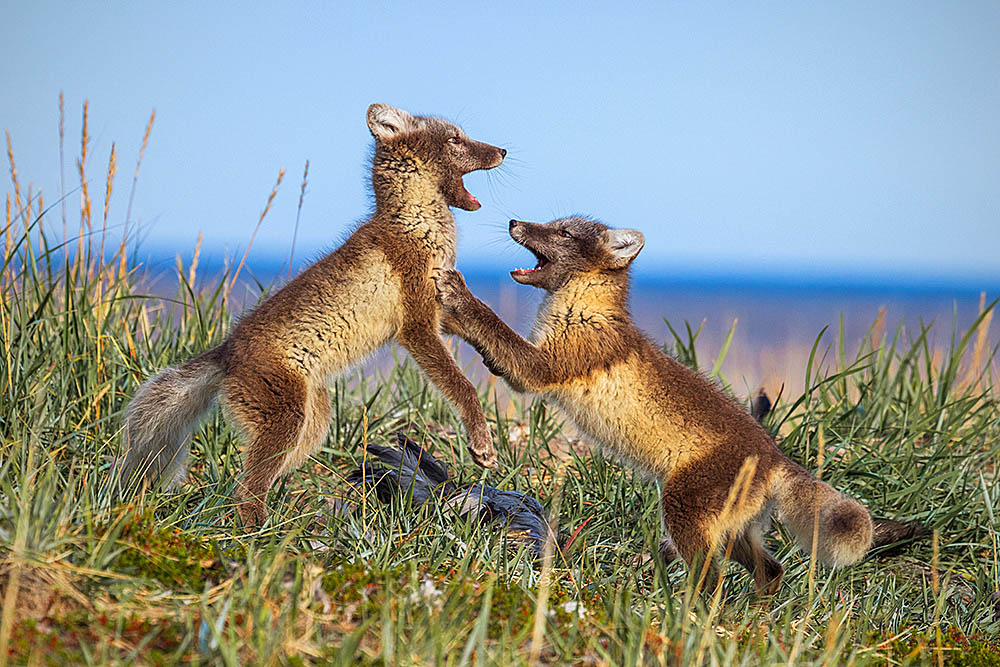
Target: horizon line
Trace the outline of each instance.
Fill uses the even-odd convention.
[[[898,271],[868,271],[851,268],[824,271],[785,269],[778,271],[756,268],[727,271],[716,268],[700,268],[693,265],[672,264],[673,268],[665,270],[646,269],[632,271],[632,284],[641,287],[664,285],[699,287],[709,289],[751,287],[790,290],[843,290],[860,291],[883,290],[907,292],[983,292],[1000,295],[1000,277],[950,272],[919,274],[914,272],[902,273]],[[288,271],[288,258],[259,252],[251,255],[243,269],[257,274],[282,275]],[[478,281],[495,277],[499,281],[509,280],[508,270],[480,260],[459,263],[460,271]],[[158,248],[151,248],[146,252],[136,254],[139,263],[149,269],[169,261],[172,269],[178,255],[188,263],[194,251],[171,252]],[[214,250],[200,253],[199,266],[202,270],[219,271],[236,262],[239,255]],[[294,276],[315,261],[316,253],[304,253],[303,259],[295,260],[292,269]]]

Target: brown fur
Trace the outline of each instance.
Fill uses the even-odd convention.
[[[509,381],[516,390],[538,393],[554,401],[594,441],[660,481],[663,519],[668,533],[661,548],[665,559],[679,554],[691,565],[714,553],[724,553],[731,540],[730,556],[752,572],[761,591],[773,592],[779,584],[782,570],[760,540],[772,507],[806,550],[811,549],[814,524],[818,521],[817,557],[832,566],[846,565],[863,557],[872,542],[872,524],[866,509],[811,476],[779,451],[770,436],[744,408],[706,379],[666,355],[633,326],[627,310],[628,267],[643,245],[642,235],[631,230],[612,230],[593,220],[573,218],[540,224],[511,221],[511,236],[534,253],[540,262],[536,269],[511,272],[516,281],[544,288],[547,292],[529,341],[522,339],[468,291],[459,272],[444,269],[436,276],[440,298],[448,315],[456,318],[462,334],[484,357],[488,366]],[[733,488],[745,464],[749,466],[746,488]]]
[[[295,468],[318,446],[327,432],[330,409],[326,385],[329,375],[340,372],[395,338],[459,411],[469,437],[469,449],[478,464],[495,466],[496,455],[475,387],[463,376],[440,337],[441,315],[430,273],[435,266],[455,266],[456,229],[449,205],[474,210],[480,205],[462,186],[463,173],[499,166],[507,151],[469,139],[457,126],[436,118],[417,117],[385,105],[371,105],[367,120],[376,142],[371,169],[376,211],[336,250],[312,265],[241,320],[221,346],[179,367],[168,369],[142,386],[128,408],[126,419],[126,456],[120,473],[125,481],[140,474],[149,482],[176,477],[186,454],[182,443],[192,424],[220,391],[224,408],[248,438],[243,477],[239,489],[239,512],[245,524],[258,524],[266,517],[265,494],[277,477]]]

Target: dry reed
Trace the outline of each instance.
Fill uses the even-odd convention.
[[[557,470],[554,481],[554,494],[550,511],[551,518],[549,528],[543,548],[542,561],[535,607],[532,634],[528,654],[528,664],[536,665],[540,663],[540,657],[548,614],[548,602],[551,590],[553,575],[553,562],[558,531],[559,510],[562,494],[563,482],[566,472],[566,462],[562,462]]]
[[[980,387],[983,376],[987,369],[987,353],[990,347],[989,330],[994,312],[993,307],[986,313],[986,291],[980,293],[979,307],[978,311],[981,319],[977,327],[976,336],[970,360],[964,376],[957,388],[960,394],[970,390],[976,390]]]
[[[284,168],[281,168],[277,179],[268,198],[265,206],[259,217],[258,221],[251,236],[240,262],[230,282],[225,291],[223,302],[227,302],[232,289],[235,285],[253,244],[256,235],[260,228],[262,223],[268,212],[281,184],[285,172]]]
[[[297,210],[295,224],[293,229],[293,233],[287,274],[290,278],[293,266],[293,262],[297,236],[302,208],[307,186],[309,166],[309,162],[307,159],[305,164]]]

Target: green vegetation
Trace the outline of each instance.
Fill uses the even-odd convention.
[[[482,397],[498,439],[502,467],[490,483],[532,493],[551,509],[568,544],[547,566],[489,528],[397,501],[387,506],[346,489],[342,477],[363,458],[365,442],[386,442],[398,428],[432,448],[465,480],[482,474],[468,459],[455,413],[409,361],[335,380],[329,438],[310,462],[275,488],[269,500],[273,520],[257,533],[234,529],[231,498],[239,463],[236,436],[220,415],[211,416],[194,434],[191,473],[176,491],[147,493],[124,506],[109,493],[109,468],[120,447],[120,420],[126,402],[145,376],[220,342],[237,311],[231,274],[200,280],[194,266],[178,266],[175,298],[145,297],[148,281],[123,242],[114,254],[104,249],[104,224],[91,221],[88,187],[82,186],[81,234],[67,255],[50,241],[60,207],[46,208],[15,179],[3,235],[0,293],[0,663],[43,664],[139,662],[145,664],[484,663],[719,664],[1000,664],[998,590],[1000,419],[988,339],[989,310],[970,330],[956,332],[948,349],[934,349],[927,330],[884,332],[881,320],[854,351],[848,341],[818,342],[802,396],[781,398],[769,421],[785,450],[824,479],[862,500],[877,515],[919,521],[936,533],[902,552],[836,572],[813,566],[778,527],[769,541],[786,569],[783,589],[772,599],[758,599],[745,572],[730,566],[722,599],[691,595],[692,582],[682,565],[658,566],[653,558],[660,534],[655,487],[565,437],[569,430],[544,403],[515,400],[509,411],[484,387]],[[695,336],[689,331],[670,343],[679,358],[697,365]]]

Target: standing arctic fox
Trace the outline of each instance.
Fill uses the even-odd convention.
[[[873,522],[863,506],[814,478],[778,450],[770,436],[745,409],[696,372],[664,354],[632,324],[627,308],[630,264],[645,243],[639,231],[611,229],[593,219],[567,218],[544,224],[510,221],[510,236],[537,256],[537,267],[510,272],[515,281],[547,290],[529,341],[523,339],[469,292],[460,273],[448,268],[437,273],[435,278],[446,316],[455,318],[462,336],[481,353],[488,368],[505,378],[515,390],[541,394],[557,403],[593,441],[661,481],[661,514],[668,534],[660,545],[665,557],[679,553],[689,565],[709,554],[714,544],[723,550],[732,539],[732,557],[752,572],[759,591],[776,592],[783,569],[762,544],[762,531],[773,509],[805,550],[812,549],[814,522],[818,529],[816,552],[820,560],[835,567],[852,564],[865,555],[872,543]],[[745,462],[753,475],[733,491]]]
[[[468,435],[468,447],[477,464],[494,467],[497,454],[475,389],[459,369],[440,337],[441,313],[431,276],[433,267],[455,265],[456,229],[450,206],[477,211],[481,203],[463,187],[462,175],[502,164],[506,150],[469,139],[458,126],[437,118],[416,116],[384,104],[372,104],[367,111],[367,123],[376,142],[371,171],[376,210],[341,247],[319,260],[240,320],[223,344],[185,363],[164,370],[141,386],[130,403],[125,418],[126,454],[119,473],[125,483],[173,481],[182,475],[189,431],[221,392],[223,406],[247,437],[243,475],[238,488],[239,512],[244,524],[259,524],[266,517],[265,495],[276,477],[297,467],[313,451],[327,432],[330,414],[327,379],[395,338],[458,410]]]

